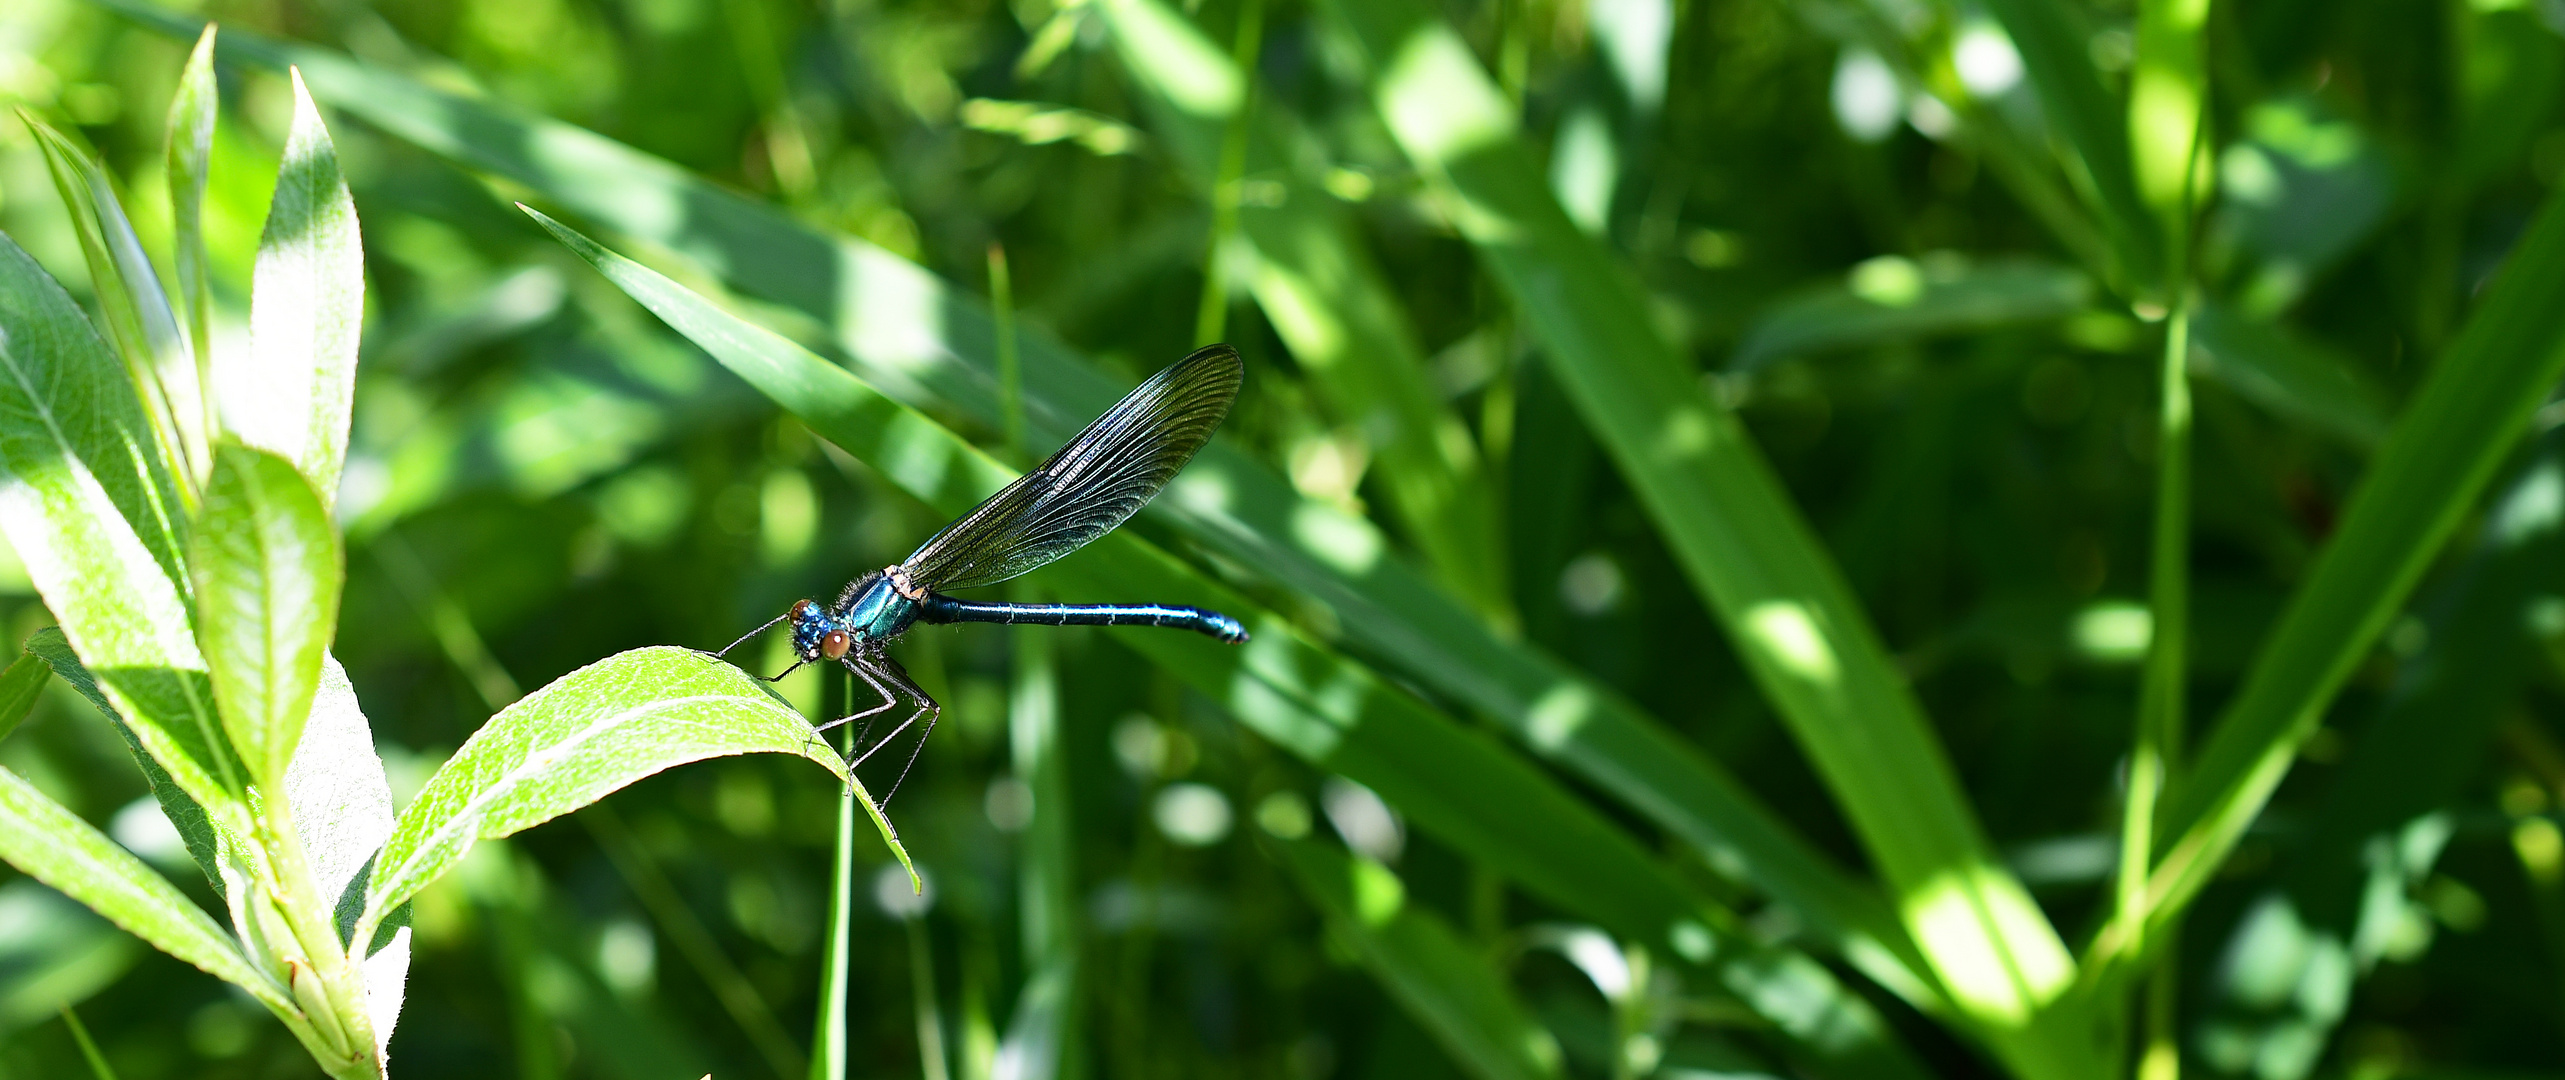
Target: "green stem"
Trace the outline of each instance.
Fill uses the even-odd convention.
[[[72,1009],[66,1005],[61,1008],[61,1016],[93,1074],[97,1080],[117,1080],[117,1075]]]
[[[2159,377],[2161,398],[2150,595],[2152,629],[2138,704],[2135,743],[2129,761],[2115,911],[2125,949],[2140,949],[2148,907],[2147,887],[2162,793],[2179,758],[2182,729],[2188,592],[2187,571],[2191,412],[2186,367],[2189,312],[2187,300],[2177,292],[2175,309],[2168,317]]]
[[[912,985],[922,1069],[924,1080],[950,1080],[951,1075],[948,1063],[935,979],[932,951],[923,914],[919,911],[905,918],[912,970]]]
[[[1225,134],[1218,175],[1212,190],[1213,220],[1204,271],[1204,284],[1197,316],[1195,343],[1199,347],[1223,340],[1228,302],[1227,282],[1222,266],[1222,257],[1236,231],[1240,186],[1248,150],[1255,67],[1261,40],[1262,0],[1245,0],[1241,5],[1232,61],[1242,77],[1240,95]]]
[[[841,795],[834,856],[826,955],[809,1077],[813,1080],[844,1080],[846,1073],[846,1013],[851,921],[852,858],[855,818],[851,784]],[[843,714],[848,676],[833,668],[822,673],[822,711],[831,716]],[[853,753],[853,725],[840,726],[845,754]]]

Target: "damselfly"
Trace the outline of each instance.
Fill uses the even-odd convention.
[[[853,759],[857,765],[925,716],[921,748],[942,710],[885,650],[916,623],[943,624],[973,622],[1046,625],[1141,625],[1190,629],[1234,644],[1248,639],[1245,629],[1228,615],[1186,606],[1025,604],[966,601],[942,592],[1003,582],[1051,562],[1104,535],[1131,517],[1179,472],[1224,419],[1243,381],[1241,358],[1229,345],[1214,345],[1196,351],[1147,380],[1041,464],[939,532],[904,560],[856,579],[828,606],[806,599],[723,649],[722,655],[780,622],[791,622],[796,662],[775,680],[808,663],[835,661],[849,669],[880,697],[880,704],[818,726],[821,731],[859,719],[869,721],[855,742],[861,747],[875,717],[896,707],[904,696],[916,706],[904,721]]]

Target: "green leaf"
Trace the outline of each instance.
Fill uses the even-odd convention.
[[[1391,870],[1369,858],[1346,856],[1315,842],[1269,839],[1268,844],[1325,916],[1330,933],[1349,945],[1378,982],[1471,1075],[1483,1080],[1531,1080],[1562,1075],[1561,1055],[1553,1035],[1536,1023],[1510,990],[1504,974],[1432,912],[1408,901],[1405,886]]]
[[[229,431],[246,443],[279,453],[294,463],[320,492],[325,506],[333,504],[345,455],[363,311],[363,258],[355,212],[329,136],[298,70],[291,73],[296,105],[255,265],[251,315],[252,349],[215,374]]]
[[[80,659],[140,744],[223,831],[246,836],[245,774],[221,731],[182,589],[188,581],[179,531],[183,520],[171,475],[157,455],[142,407],[110,354],[67,295],[20,249],[0,236],[0,526]]]
[[[114,344],[136,395],[143,402],[159,456],[165,462],[186,461],[201,453],[203,432],[181,424],[166,382],[193,378],[192,349],[105,171],[77,145],[22,110],[21,115],[42,148],[81,245],[110,342]]]
[[[2248,671],[2244,685],[2218,721],[2173,802],[2176,831],[2150,887],[2157,917],[2171,920],[2210,878],[2285,776],[2301,741],[2318,725],[2334,695],[2389,621],[2565,371],[2565,198],[2551,197],[2518,241],[2481,305],[2434,367],[2376,453],[2334,533]],[[2104,940],[2096,951],[2111,956],[2115,944]]]
[[[22,655],[4,670],[0,670],[0,740],[4,740],[32,711],[50,675],[50,669],[41,661],[31,656]]]
[[[1727,361],[1731,371],[1754,371],[1790,355],[1987,330],[1997,327],[2065,318],[2087,308],[2094,292],[2090,279],[2079,271],[2043,260],[2015,258],[1970,265],[1954,257],[1914,260],[1885,255],[1858,265],[1847,282],[1820,286],[1775,303],[1756,319]]]
[[[324,651],[334,635],[343,571],[338,538],[320,496],[289,460],[233,442],[219,445],[191,543],[196,592],[197,633],[227,734],[254,778],[264,787],[282,778],[293,756],[319,679]]]
[[[1538,340],[1569,397],[1613,458],[1848,817],[1869,856],[1899,895],[1900,913],[1950,995],[2025,1073],[2073,1072],[2088,1049],[2070,1021],[2024,1037],[2013,1035],[2069,989],[2074,964],[2038,906],[1996,857],[1919,705],[1819,541],[1734,416],[1710,400],[1654,326],[1642,285],[1559,209],[1530,151],[1516,135],[1514,113],[1457,33],[1410,4],[1386,0],[1328,8],[1371,65],[1373,100],[1395,138]]]
[[[173,266],[179,297],[179,314],[195,360],[194,384],[200,417],[194,423],[207,442],[221,429],[212,394],[210,308],[207,255],[204,237],[204,203],[210,171],[211,145],[219,107],[218,87],[213,69],[216,29],[208,23],[195,44],[172,99],[167,124],[166,170],[172,210]]]
[[[1674,956],[1701,957],[1713,931],[1726,931],[1725,916],[1690,893],[1620,830],[1499,746],[1462,729],[1228,588],[1218,585],[1126,530],[1108,535],[1042,572],[1065,594],[1145,597],[1224,610],[1250,626],[1256,637],[1239,648],[1194,635],[1125,628],[1113,635],[1280,746],[1374,789],[1431,831],[1548,900]],[[1014,473],[947,430],[772,332],[744,322],[675,283],[530,210],[547,229],[668,323],[827,438],[934,508],[959,515],[1014,478]],[[1875,1012],[1817,968],[1818,979],[1798,985],[1797,1013],[1822,1012],[1832,1021],[1817,1052],[1861,1067],[1897,1073],[1913,1070]],[[1230,474],[1206,469],[1205,451],[1170,493],[1179,500],[1228,491]],[[1561,739],[1586,720],[1592,698],[1567,701]],[[1718,954],[1736,971],[1764,960],[1762,951],[1744,948]]]
[[[563,676],[504,709],[463,744],[401,813],[371,872],[359,933],[367,938],[389,913],[458,862],[476,840],[501,838],[588,805],[639,779],[677,765],[712,757],[764,752],[801,755],[831,770],[865,800],[878,830],[905,867],[909,860],[891,828],[841,760],[798,714],[760,680],[698,651],[660,645],[621,653]]]
[[[233,938],[168,882],[113,841],[9,771],[0,768],[0,857],[26,874],[72,897],[123,929],[164,952],[245,989],[271,1008],[289,1014],[296,1011],[287,995],[244,957]]]

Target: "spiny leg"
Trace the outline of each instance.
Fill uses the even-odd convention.
[[[855,662],[852,656],[840,659],[845,667],[863,679],[883,699],[880,705],[815,726],[809,738],[817,739],[826,731],[858,719],[867,719],[867,723],[858,733],[850,748],[863,745],[864,736],[869,733],[873,723],[868,719],[896,705],[896,700],[873,675]]]
[[[918,712],[928,713],[928,721],[901,772],[881,801],[886,807],[913,767],[941,714],[941,705],[918,687],[899,664],[887,656],[881,658],[887,666],[886,674],[892,678],[897,686],[923,706]],[[913,722],[917,715],[913,713],[907,722]]]
[[[725,657],[728,652],[764,632],[768,629],[790,617],[791,612],[767,621],[718,651],[710,654],[713,658],[718,659]],[[788,667],[786,674],[793,670]],[[781,679],[781,674],[775,678]]]

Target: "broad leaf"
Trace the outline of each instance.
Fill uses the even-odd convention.
[[[1367,858],[1344,855],[1312,841],[1272,840],[1271,845],[1294,879],[1325,915],[1331,933],[1348,945],[1385,989],[1469,1074],[1483,1080],[1531,1080],[1562,1075],[1561,1053],[1552,1035],[1535,1022],[1482,951],[1466,942],[1434,913],[1408,902],[1404,885],[1389,869]]]
[[[334,502],[346,449],[363,308],[363,259],[355,213],[331,140],[298,71],[292,74],[295,108],[271,207],[257,253],[251,308],[251,350],[216,371],[218,392],[229,433],[288,458],[320,490],[325,506]]]
[[[245,773],[220,728],[184,597],[183,513],[139,402],[107,349],[66,294],[20,249],[0,236],[0,526],[70,643],[138,742],[221,829],[246,836]]]
[[[203,498],[203,510],[191,538],[198,635],[227,733],[254,778],[267,787],[283,776],[296,748],[319,679],[323,655],[335,629],[343,571],[338,539],[322,500],[292,462],[268,452],[228,442],[219,446]]]
[[[824,740],[763,682],[704,653],[661,645],[625,652],[572,672],[507,707],[481,728],[442,766],[400,816],[370,875],[359,934],[369,938],[390,912],[458,862],[476,840],[504,837],[590,804],[641,778],[677,765],[712,757],[761,752],[803,755],[846,780],[871,812],[877,828],[905,867],[909,860],[886,819]]]
[[[160,950],[245,989],[273,1009],[290,1014],[297,1011],[284,991],[244,958],[234,939],[167,881],[126,850],[13,773],[0,768],[0,859],[80,902]]]

